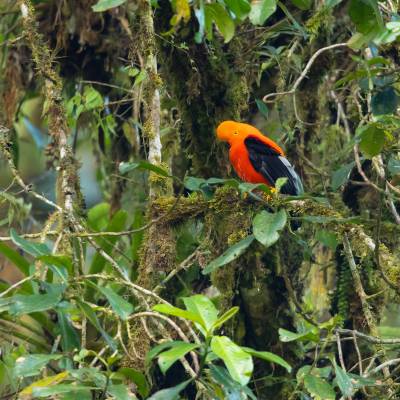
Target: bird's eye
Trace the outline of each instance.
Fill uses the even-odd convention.
[[[234,131],[233,135],[234,133],[234,135],[238,135],[239,132],[238,131]]]

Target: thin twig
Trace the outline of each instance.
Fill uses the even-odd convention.
[[[272,97],[278,97],[291,94],[294,94],[301,83],[306,76],[310,69],[313,64],[320,54],[328,50],[329,50],[341,47],[348,47],[348,43],[338,43],[320,49],[314,53],[314,54],[309,60],[301,74],[292,87],[290,91],[272,93],[268,94],[263,97],[264,102],[268,103],[274,101],[268,100]]]

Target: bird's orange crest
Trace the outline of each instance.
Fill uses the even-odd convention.
[[[251,125],[234,121],[227,120],[220,123],[217,129],[217,137],[222,141],[228,141],[231,145],[233,141],[237,141],[239,139],[244,139],[249,135],[254,135],[258,136],[259,135],[263,136],[261,132],[258,129]]]
[[[278,144],[264,135],[255,127],[249,124],[228,120],[220,123],[216,130],[218,139],[222,141],[228,142],[231,146],[236,143],[244,143],[244,140],[249,137],[254,137],[258,139],[268,146],[276,150],[279,154],[284,155],[283,151]]]

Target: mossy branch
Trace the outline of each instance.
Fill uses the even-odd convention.
[[[48,116],[49,133],[54,140],[59,164],[58,168],[57,197],[57,204],[62,207],[65,213],[64,224],[70,225],[69,215],[74,213],[75,200],[79,190],[79,182],[77,172],[77,165],[67,141],[68,135],[68,131],[62,97],[62,91],[63,85],[60,77],[54,68],[53,63],[53,58],[50,49],[43,39],[42,35],[38,32],[34,8],[30,0],[21,0],[19,3],[27,42],[31,50],[33,59],[36,65],[39,75],[45,80],[44,89],[45,101],[44,114]]]

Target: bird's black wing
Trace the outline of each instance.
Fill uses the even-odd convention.
[[[263,142],[254,137],[248,137],[244,142],[248,152],[250,161],[255,170],[261,174],[273,185],[275,185],[276,180],[282,177],[286,177],[287,181],[281,189],[282,194],[297,195],[303,193],[303,186],[300,178],[295,171],[293,167],[286,158],[280,155],[277,151],[263,143]]]

